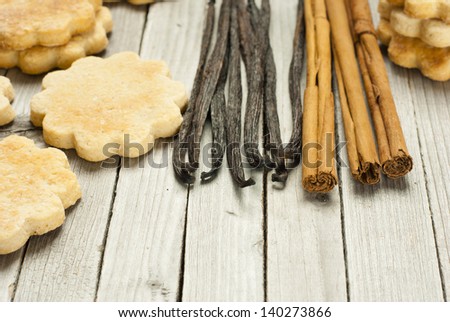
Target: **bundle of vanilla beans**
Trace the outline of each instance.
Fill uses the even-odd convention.
[[[201,47],[200,58],[188,107],[174,147],[173,164],[176,175],[183,183],[192,184],[195,180],[195,173],[200,165],[200,143],[205,122],[209,113],[211,118],[213,141],[213,147],[211,155],[212,165],[210,171],[201,173],[202,182],[214,179],[222,165],[225,152],[233,179],[241,188],[255,184],[253,179],[245,177],[243,154],[248,165],[254,169],[259,168],[274,169],[273,181],[284,183],[289,175],[285,165],[290,158],[294,164],[300,160],[299,154],[301,149],[301,126],[295,127],[290,144],[285,150],[282,145],[277,107],[276,90],[276,68],[269,36],[271,10],[269,0],[262,0],[259,8],[253,0],[222,0],[215,46],[211,45],[215,16],[215,0],[209,0]],[[295,71],[301,69],[303,50],[303,41],[298,39],[297,44],[299,48],[292,64],[293,83],[299,89],[300,72],[294,75]],[[241,57],[245,66],[247,81],[247,99],[244,113],[243,102],[241,67]],[[301,102],[295,94],[293,100],[295,105],[294,122],[301,124]],[[299,6],[299,17],[303,17],[302,6]],[[244,126],[241,130],[241,117],[244,117]],[[225,94],[227,81],[228,85],[227,100]],[[259,124],[263,124],[262,137]],[[241,142],[241,133],[243,129],[243,142]]]
[[[276,68],[269,37],[270,15],[270,0],[261,0],[261,7],[256,6],[255,0],[222,0],[216,42],[211,46],[214,25],[215,1],[210,0],[208,6],[199,63],[190,100],[173,154],[173,166],[178,177],[183,183],[192,184],[200,164],[200,142],[207,115],[211,115],[213,138],[212,166],[210,171],[201,174],[202,181],[208,181],[214,178],[222,165],[225,152],[234,181],[241,187],[253,185],[254,181],[245,177],[244,161],[252,168],[275,169],[271,181],[285,183],[289,170],[302,162],[302,185],[306,191],[326,193],[332,190],[338,183],[335,149],[335,101],[332,84],[333,62],[335,71],[345,132],[349,167],[353,177],[363,184],[375,184],[379,182],[382,172],[390,178],[399,178],[411,171],[413,163],[408,151],[390,87],[386,69],[373,26],[368,0],[299,0],[292,58],[289,75],[289,86],[292,109],[293,132],[287,146],[282,145],[276,98]],[[307,74],[303,108],[302,103],[301,77],[305,42],[307,57]],[[241,68],[241,58],[244,63],[247,79],[247,99],[244,113],[243,104]],[[245,124],[241,130],[241,115]],[[262,137],[260,128],[262,122]]]

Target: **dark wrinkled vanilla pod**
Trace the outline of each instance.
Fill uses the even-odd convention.
[[[259,150],[259,123],[264,104],[264,71],[265,53],[262,48],[262,44],[252,29],[252,23],[250,23],[251,15],[248,11],[243,9],[244,1],[240,0],[239,5],[238,3],[240,20],[239,26],[240,32],[240,40],[243,59],[246,64],[246,68],[248,83],[248,91],[245,116],[244,129],[244,148],[248,163],[254,168],[258,168],[265,165],[264,159]],[[245,42],[252,38],[251,47]]]
[[[225,64],[223,65],[218,84],[210,106],[211,120],[212,126],[213,146],[211,158],[212,160],[212,166],[210,171],[201,173],[201,180],[205,182],[213,180],[217,176],[218,172],[222,165],[226,146],[225,119],[226,100],[225,95],[225,89],[228,73],[228,64],[229,48],[225,58]]]
[[[238,15],[237,8],[233,5],[231,17],[230,42],[229,75],[229,89],[228,103],[226,111],[226,120],[227,154],[227,159],[233,180],[242,188],[256,184],[252,178],[246,180],[241,157],[241,121],[242,99],[241,60],[240,59]]]
[[[293,115],[293,128],[290,140],[285,150],[285,156],[293,162],[289,164],[290,169],[297,166],[301,163],[302,143],[302,103],[301,80],[301,76],[303,68],[305,37],[304,8],[303,0],[299,0],[298,5],[297,18],[293,46],[293,54],[289,72],[289,87],[290,97]]]
[[[232,0],[223,0],[220,11],[218,35],[213,51],[206,65],[203,75],[203,80],[195,107],[195,112],[192,124],[193,131],[192,135],[189,139],[188,146],[189,165],[193,170],[198,169],[199,165],[200,149],[200,141],[204,126],[208,113],[219,79],[222,68],[224,64],[226,54],[228,45],[228,39],[230,22],[231,4]]]
[[[187,145],[187,140],[192,129],[192,123],[196,101],[200,90],[203,74],[207,59],[212,37],[215,17],[215,0],[210,0],[208,4],[205,27],[204,27],[201,45],[200,57],[188,106],[183,117],[184,118],[177,138],[174,143],[174,148],[172,158],[173,167],[177,177],[184,183],[191,184],[195,181],[195,177],[188,169],[188,165],[185,161],[188,146]]]
[[[240,45],[241,55],[245,65],[246,71],[250,71],[252,67],[252,50],[254,47],[254,36],[253,30],[245,1],[246,0],[236,0],[238,1],[236,5],[237,9],[238,21],[238,32]],[[248,86],[250,83],[250,78],[248,75],[247,80]]]
[[[266,145],[266,150],[268,150],[275,165],[275,172],[272,176],[272,181],[282,183],[286,182],[288,176],[288,172],[285,165],[284,152],[281,136],[280,126],[277,108],[276,86],[277,84],[276,67],[272,49],[270,42],[269,27],[270,29],[270,9],[271,11],[269,0],[262,0],[260,15],[261,42],[262,42],[265,49],[267,47],[265,69],[265,77],[264,108],[265,126],[268,138],[268,145]]]

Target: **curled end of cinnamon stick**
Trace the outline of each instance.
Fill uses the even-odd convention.
[[[317,175],[312,175],[305,177],[302,181],[303,187],[309,192],[326,193],[331,191],[337,184],[337,180],[336,176],[331,173],[321,172]]]
[[[402,150],[402,155],[396,156],[392,159],[388,160],[383,163],[382,168],[383,173],[387,175],[390,179],[396,179],[404,176],[412,170],[413,166],[413,162],[412,157],[404,153]]]
[[[377,163],[366,162],[361,164],[356,175],[354,175],[357,180],[364,184],[373,185],[374,185],[380,182],[380,165]]]

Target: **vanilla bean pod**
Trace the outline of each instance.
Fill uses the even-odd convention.
[[[254,185],[255,181],[251,178],[246,181],[241,156],[241,121],[242,99],[241,61],[240,56],[239,39],[238,10],[236,6],[233,6],[231,16],[230,41],[229,74],[228,102],[226,112],[226,124],[227,148],[227,160],[229,165],[233,180],[242,188],[249,186]]]
[[[207,59],[213,33],[215,16],[215,0],[210,0],[208,4],[205,27],[204,28],[201,44],[200,57],[188,106],[184,114],[184,119],[181,125],[177,139],[175,140],[172,161],[176,176],[184,183],[191,184],[195,181],[195,177],[188,171],[188,166],[185,161],[187,150],[187,140],[192,129],[192,122],[195,111],[195,106],[201,86],[203,74]]]
[[[290,97],[293,115],[293,128],[290,140],[285,150],[285,156],[293,161],[289,165],[289,167],[295,167],[301,162],[302,144],[302,103],[301,80],[301,75],[303,68],[305,37],[304,8],[304,0],[299,0],[298,3],[296,27],[295,32],[293,46],[293,54],[289,72],[289,87]]]
[[[211,102],[215,92],[225,58],[228,45],[228,38],[230,22],[231,0],[223,0],[220,11],[218,35],[212,54],[207,63],[203,75],[203,81],[195,108],[195,113],[193,121],[193,133],[189,140],[188,147],[189,164],[192,170],[198,169],[199,165],[200,149],[200,142],[203,129],[208,113]]]
[[[211,103],[210,109],[212,128],[213,146],[211,160],[212,158],[212,166],[209,172],[202,172],[201,176],[201,180],[205,182],[213,180],[217,175],[219,170],[222,165],[226,146],[225,119],[226,100],[225,95],[225,89],[228,73],[228,65],[229,47],[226,54],[224,64],[222,67],[217,87]]]
[[[285,164],[284,153],[281,136],[279,119],[277,107],[276,87],[277,83],[276,66],[271,45],[270,44],[270,19],[271,11],[269,0],[262,0],[260,15],[260,27],[262,34],[262,44],[267,50],[266,54],[265,73],[265,90],[264,94],[265,108],[264,113],[265,123],[265,127],[268,143],[266,146],[266,150],[268,150],[275,164],[275,172],[272,176],[272,181],[284,183],[287,180],[288,174]]]
[[[262,45],[258,38],[254,33],[249,22],[252,14],[243,9],[243,1],[241,0],[239,4],[239,14],[241,22],[239,25],[240,29],[241,45],[243,58],[246,63],[246,67],[248,83],[248,91],[245,116],[244,129],[244,148],[248,163],[254,168],[258,168],[265,165],[265,161],[259,150],[259,125],[261,113],[264,105],[264,69],[263,65],[265,61],[265,53],[262,49]],[[249,39],[253,39],[252,44],[252,48],[248,48],[248,45],[244,42]],[[253,6],[249,6],[250,11]]]
[[[252,48],[254,48],[254,34],[250,19],[245,0],[236,0],[237,11],[238,19],[238,28],[240,45],[241,55],[245,65],[246,71],[249,72],[252,68]],[[247,80],[248,86],[250,83],[250,78],[251,77],[247,76]]]

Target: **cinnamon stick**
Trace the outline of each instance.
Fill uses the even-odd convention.
[[[367,0],[347,0],[351,16],[351,24],[355,37],[355,44],[358,58],[365,86],[366,94],[371,112],[378,144],[378,149],[383,172],[390,178],[398,178],[403,176],[412,170],[413,164],[412,158],[409,154],[399,118],[397,112],[382,54],[379,47],[371,15],[369,4]]]
[[[352,36],[345,4],[345,0],[326,0],[327,11],[331,26],[332,36],[335,53],[335,63],[338,80],[341,104],[343,110],[344,124],[347,141],[347,150],[351,172],[354,178],[365,184],[377,184],[380,180],[380,164],[365,101],[362,84],[361,84],[357,61],[355,55]],[[344,116],[344,106],[346,103],[348,107],[348,114]]]
[[[333,154],[335,129],[334,128],[334,101],[331,84],[332,77],[331,68],[331,45],[330,26],[327,18],[325,0],[305,0],[306,39],[307,47],[307,86],[305,91],[303,121],[303,151],[304,155],[302,185],[308,192],[330,192],[338,182],[335,160]]]

